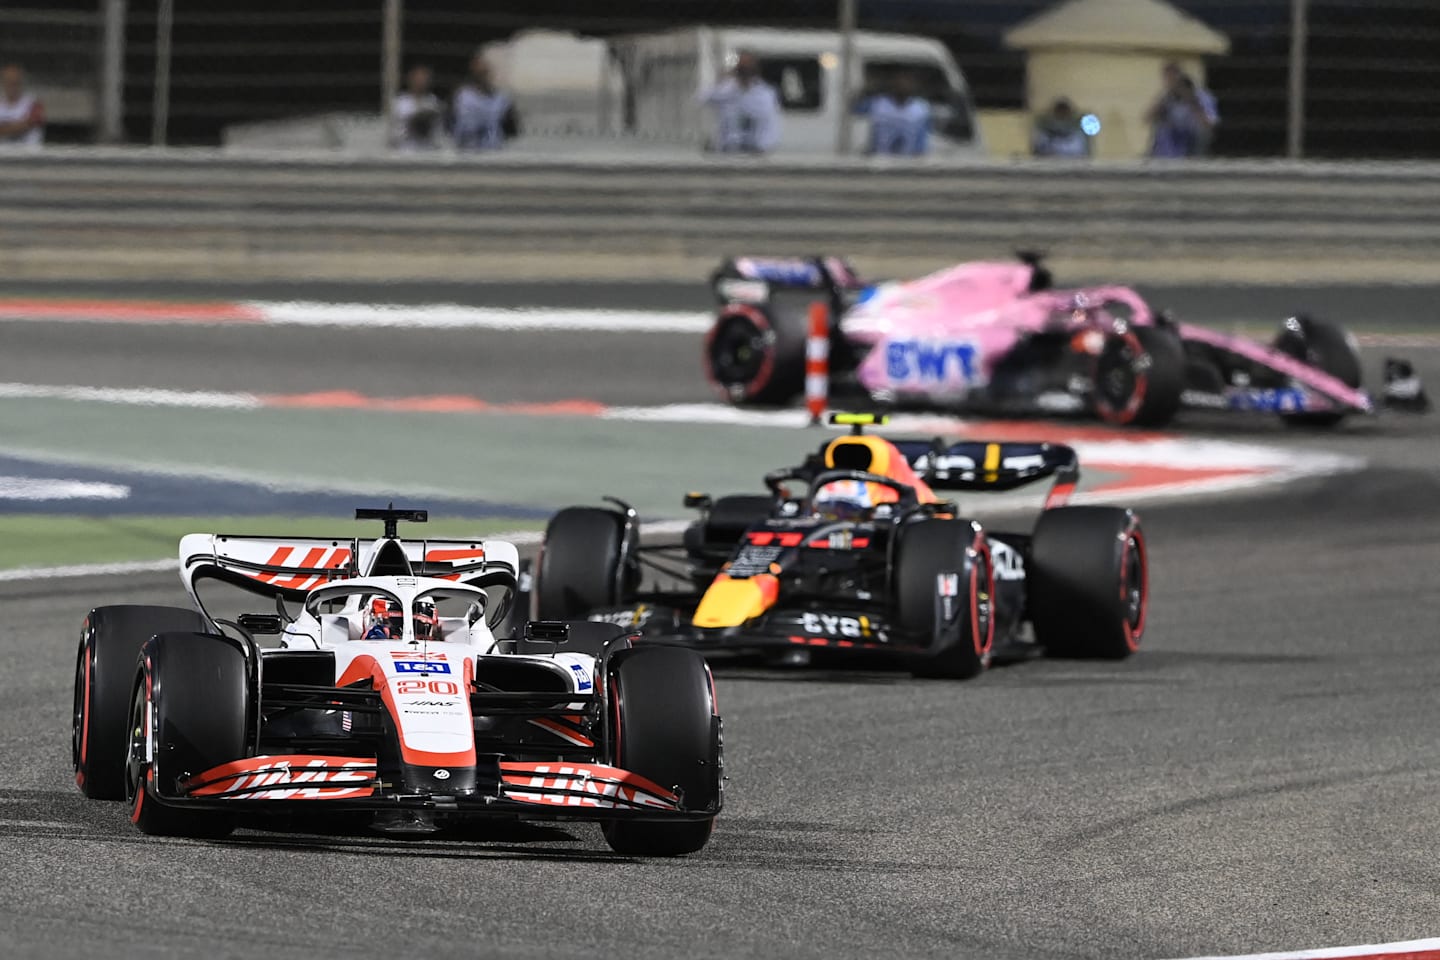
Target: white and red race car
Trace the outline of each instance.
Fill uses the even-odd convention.
[[[665,856],[695,852],[705,845],[722,802],[722,734],[711,675],[698,653],[674,647],[632,647],[625,632],[605,625],[534,621],[504,640],[519,565],[515,546],[503,541],[401,540],[396,522],[426,520],[424,511],[357,510],[357,518],[384,520],[386,534],[374,541],[191,534],[180,541],[181,578],[196,607],[108,606],[93,609],[84,623],[76,667],[73,750],[76,783],[90,799],[127,800],[133,821],[145,834],[223,837],[245,816],[247,825],[267,826],[266,814],[345,809],[358,811],[385,832],[430,832],[471,816],[600,821],[608,844],[622,854]],[[277,613],[220,618],[208,611],[198,588],[217,580],[272,599]]]

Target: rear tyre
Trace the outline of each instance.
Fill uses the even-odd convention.
[[[978,523],[930,518],[904,526],[894,557],[895,624],[906,635],[934,643],[947,625],[943,615],[947,604],[957,605],[952,638],[945,646],[911,660],[911,672],[919,678],[967,679],[978,675],[989,663],[994,636],[993,604],[994,588],[993,567],[985,538]]]
[[[537,616],[545,620],[581,620],[594,610],[619,605],[625,588],[622,567],[626,557],[624,518],[613,511],[587,507],[574,507],[560,510],[548,524],[541,550],[535,587]]]
[[[1300,361],[1321,370],[1353,388],[1359,388],[1361,384],[1361,361],[1354,340],[1341,327],[1304,315],[1299,315],[1288,320],[1274,341],[1275,348]],[[1318,413],[1280,413],[1282,419],[1287,425],[1307,427],[1327,427],[1336,425],[1347,415],[1338,411]]]
[[[765,308],[733,304],[723,309],[707,336],[705,352],[706,373],[722,390],[730,402],[736,405],[786,405],[804,391],[806,341],[808,333],[808,318],[802,309],[777,305]]]
[[[1107,507],[1063,507],[1042,512],[1032,536],[1026,583],[1028,612],[1037,640],[1049,654],[1065,657],[1116,659],[1126,658],[1137,650],[1144,632],[1148,600],[1148,557],[1139,519],[1130,510]]]
[[[1093,397],[1094,410],[1101,419],[1117,425],[1145,427],[1158,427],[1169,423],[1180,409],[1185,380],[1186,364],[1183,346],[1175,333],[1156,327],[1129,326],[1124,332],[1108,335],[1096,364]]]
[[[117,800],[125,799],[125,775],[131,700],[139,652],[144,643],[155,634],[176,631],[204,631],[208,627],[203,616],[193,610],[160,606],[120,605],[94,608],[84,622],[77,656],[72,723],[72,763],[78,788],[90,799]]]
[[[687,810],[719,809],[722,798],[722,738],[710,674],[701,655],[679,647],[646,647],[618,653],[610,661],[608,688],[612,712],[611,762],[618,767],[640,775],[667,789],[678,787]],[[696,852],[705,846],[713,830],[714,817],[699,821],[678,822],[615,820],[601,826],[607,842],[617,854],[637,856],[678,856]]]
[[[164,805],[157,797],[177,797],[181,781],[245,756],[250,695],[245,655],[236,640],[203,634],[164,633],[147,641],[140,655],[141,665],[131,702],[131,726],[126,779],[126,799],[131,803],[131,819],[144,834],[209,838],[223,837],[233,831],[234,819],[229,813]]]

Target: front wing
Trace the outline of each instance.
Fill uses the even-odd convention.
[[[175,795],[150,796],[166,805],[260,813],[291,812],[323,802],[326,807],[356,810],[422,810],[471,816],[518,816],[529,819],[605,820],[613,819],[696,820],[712,818],[719,808],[688,809],[682,796],[631,771],[599,763],[491,761],[480,768],[473,794],[401,793],[382,778],[376,758],[293,754],[260,756],[229,762],[179,782]]]

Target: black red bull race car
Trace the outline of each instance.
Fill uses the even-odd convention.
[[[1080,475],[1076,452],[1060,444],[890,439],[862,432],[865,426],[884,419],[871,414],[831,414],[830,423],[851,426],[852,433],[828,441],[799,465],[766,475],[767,493],[723,496],[688,493],[684,503],[701,514],[678,543],[643,543],[634,512],[618,500],[614,508],[573,507],[562,510],[548,524],[533,587],[537,614],[548,619],[588,618],[626,626],[645,639],[695,647],[703,652],[759,654],[780,662],[807,662],[813,653],[899,657],[916,675],[968,679],[984,670],[993,658],[1042,651],[1066,657],[1124,658],[1137,650],[1145,630],[1148,601],[1147,551],[1139,517],[1122,507],[1066,505]],[[1052,477],[1054,483],[1032,532],[988,530],[936,491],[1005,491]]]

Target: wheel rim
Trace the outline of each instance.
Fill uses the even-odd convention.
[[[72,720],[72,758],[74,770],[80,771],[82,763],[82,747],[84,739],[85,710],[89,692],[88,661],[88,651],[86,645],[82,639],[77,657],[74,700]]]
[[[143,781],[149,765],[147,755],[147,730],[148,698],[145,697],[142,689],[137,687],[130,713],[130,723],[125,771],[126,800],[132,803],[143,788]]]
[[[1137,379],[1134,367],[1134,355],[1128,344],[1122,344],[1119,348],[1107,354],[1098,373],[1097,380],[1098,392],[1107,405],[1116,410],[1123,410],[1134,393]]]
[[[716,334],[711,347],[711,357],[715,380],[732,393],[738,391],[742,393],[762,372],[770,345],[768,336],[749,320],[737,318],[724,324]]]
[[[1138,531],[1131,531],[1126,538],[1123,574],[1121,586],[1121,597],[1127,642],[1133,649],[1138,644],[1144,629],[1147,602],[1148,578],[1143,541]]]

